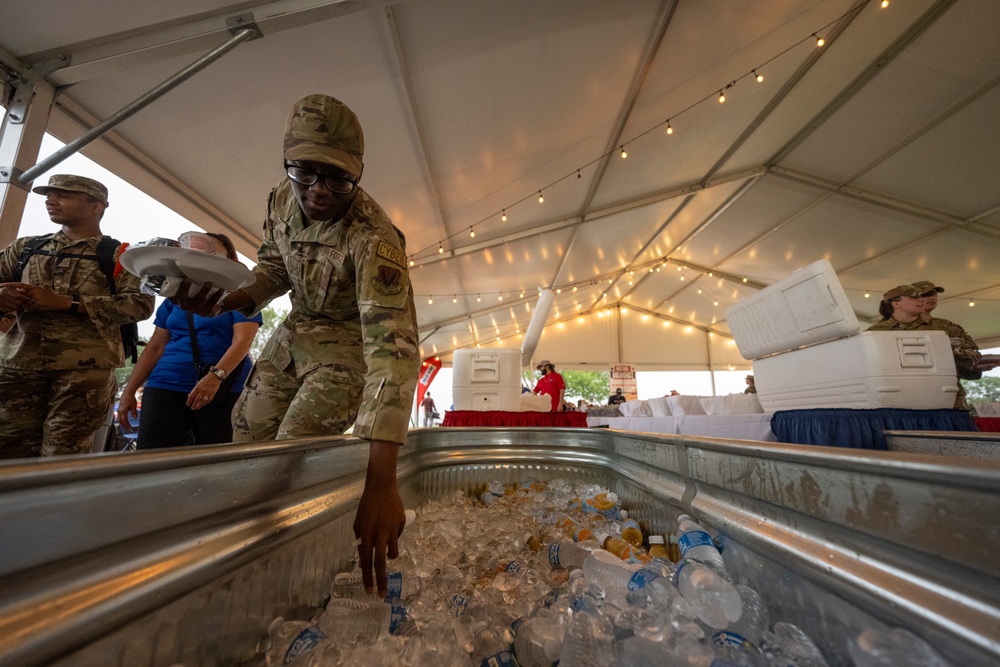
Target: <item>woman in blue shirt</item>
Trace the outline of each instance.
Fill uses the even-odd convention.
[[[232,441],[232,410],[248,376],[252,362],[248,354],[252,342],[263,320],[260,313],[251,319],[232,311],[209,319],[195,314],[193,320],[201,364],[212,364],[212,370],[200,377],[195,363],[187,312],[165,299],[157,310],[154,321],[155,331],[139,358],[122,394],[118,409],[119,424],[128,424],[128,415],[136,412],[136,390],[145,384],[136,449],[169,447],[190,444],[212,444]],[[207,234],[215,240],[217,254],[238,262],[233,243],[223,234]],[[216,396],[223,382],[232,373],[239,374],[226,395]]]

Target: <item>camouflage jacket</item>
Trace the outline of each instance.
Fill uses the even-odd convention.
[[[292,310],[268,341],[261,355],[282,370],[293,364],[297,377],[321,366],[334,365],[348,383],[365,388],[353,434],[362,438],[404,443],[419,370],[415,306],[407,268],[404,238],[381,208],[359,187],[350,211],[340,221],[306,223],[286,177],[271,193],[253,284],[243,289],[257,305],[243,314],[255,315],[273,298],[290,291]]]
[[[883,330],[938,330],[946,332],[949,338],[953,339],[952,346],[957,372],[959,378],[968,379],[973,373],[973,368],[981,361],[981,354],[976,343],[965,331],[962,327],[946,319],[929,317],[925,313],[911,323],[903,323],[891,318],[872,325],[868,330],[872,331]]]
[[[0,333],[0,366],[24,370],[110,369],[124,366],[124,355],[119,328],[121,324],[147,319],[153,313],[154,299],[139,292],[139,278],[125,271],[120,271],[115,281],[117,294],[111,296],[106,276],[102,271],[97,260],[71,257],[57,258],[36,253],[29,259],[22,275],[17,270],[22,250],[27,242],[36,237],[24,237],[16,240],[0,253],[0,282],[20,282],[45,287],[59,294],[79,293],[81,297],[81,313],[33,311],[17,313],[17,323],[6,333]],[[99,236],[73,241],[60,230],[44,248],[69,254],[96,255]]]

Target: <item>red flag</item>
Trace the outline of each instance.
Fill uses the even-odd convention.
[[[425,394],[436,374],[443,365],[439,357],[435,356],[427,359],[422,362],[418,381],[417,396],[417,407],[421,405]]]

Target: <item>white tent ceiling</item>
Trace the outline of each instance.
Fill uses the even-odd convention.
[[[424,356],[480,344],[518,346],[539,286],[561,290],[535,357],[577,368],[623,362],[648,370],[747,367],[727,334],[725,308],[819,257],[831,260],[861,320],[877,318],[878,294],[895,285],[926,278],[946,287],[936,314],[959,322],[984,346],[1000,344],[1000,4],[993,0],[873,0],[627,0],[413,0],[396,4],[371,0],[178,0],[162,3],[121,0],[5,0],[0,8],[0,59],[12,69],[65,56],[46,78],[58,91],[48,130],[64,141],[72,140],[231,37],[225,19],[249,12],[264,37],[242,44],[83,151],[206,229],[229,232],[252,257],[268,191],[281,176],[281,130],[291,102],[314,91],[342,98],[358,113],[366,132],[365,185],[407,236]],[[156,235],[155,224],[140,221],[134,240]]]

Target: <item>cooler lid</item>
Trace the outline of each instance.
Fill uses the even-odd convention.
[[[539,297],[526,330],[521,347],[522,357],[521,362],[523,366],[529,366],[543,330],[554,300],[553,292],[548,289],[540,289]]]
[[[831,264],[825,258],[800,269],[726,310],[727,321],[741,355],[751,360],[859,333],[860,325]]]

